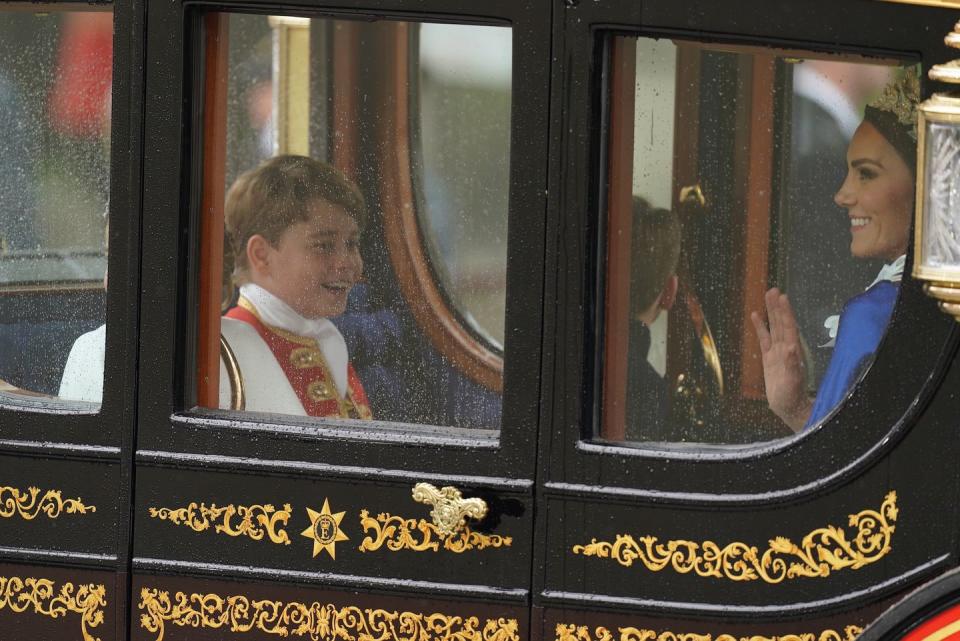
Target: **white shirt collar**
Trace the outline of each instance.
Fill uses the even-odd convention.
[[[286,303],[265,289],[253,283],[248,283],[240,286],[240,294],[254,306],[264,323],[299,335],[314,339],[322,351],[341,396],[345,396],[347,391],[347,377],[348,353],[344,338],[334,324],[328,318],[309,319],[302,316]]]
[[[883,266],[874,280],[865,290],[868,290],[880,281],[901,282],[904,269],[906,254],[900,256],[892,262]]]
[[[855,106],[846,94],[824,76],[807,66],[801,64],[794,67],[793,82],[794,92],[813,101],[829,113],[837,122],[846,135],[848,139],[852,137],[862,119]]]

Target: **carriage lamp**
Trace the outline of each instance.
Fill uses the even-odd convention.
[[[936,94],[918,106],[918,181],[916,209],[914,277],[926,281],[925,292],[939,301],[940,308],[960,322],[960,90]],[[931,79],[947,83],[960,84],[960,59],[932,67],[929,73]],[[960,49],[960,21],[944,39],[949,46]]]

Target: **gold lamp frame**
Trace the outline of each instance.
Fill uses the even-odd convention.
[[[960,92],[944,93],[936,93],[929,99],[918,106],[917,187],[915,219],[914,260],[913,275],[917,279],[927,281],[923,289],[928,295],[938,300],[940,308],[960,322],[960,258],[949,266],[936,266],[928,264],[926,252],[925,234],[929,232],[926,228],[925,214],[928,184],[927,167],[927,123],[944,123],[960,131]],[[960,58],[947,63],[934,66],[927,75],[933,80],[960,85]],[[960,50],[960,21],[945,38],[946,44]],[[960,237],[955,240],[960,246]]]

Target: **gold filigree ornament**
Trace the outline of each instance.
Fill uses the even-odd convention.
[[[284,637],[305,637],[315,641],[519,641],[518,620],[510,618],[487,619],[481,624],[480,618],[433,613],[429,614],[348,606],[338,607],[332,604],[289,602],[255,599],[240,595],[225,597],[215,594],[177,592],[172,600],[169,592],[146,587],[141,590],[139,605],[141,627],[157,635],[156,641],[163,641],[166,623],[182,627],[226,630],[233,633],[259,632]]]
[[[6,577],[0,576],[0,610],[8,609],[15,614],[30,612],[54,619],[62,617],[69,613],[79,614],[81,619],[81,630],[84,641],[100,641],[92,635],[89,630],[104,622],[104,610],[106,606],[106,587],[101,584],[81,584],[77,586],[70,582],[63,583],[58,590],[54,581],[43,578],[22,578],[14,576]]]
[[[578,626],[571,624],[559,623],[556,627],[555,641],[854,641],[863,630],[859,625],[848,625],[841,631],[826,629],[818,633],[796,633],[773,636],[752,635],[740,636],[722,634],[663,631],[631,627],[618,628],[616,636],[606,627],[595,627],[592,632],[587,626]]]
[[[412,491],[412,497],[415,501],[433,506],[430,514],[431,518],[439,533],[444,536],[452,536],[462,531],[466,526],[466,519],[481,520],[486,516],[488,507],[485,501],[479,498],[463,499],[460,490],[452,486],[446,486],[439,489],[428,483],[416,483]]]
[[[457,554],[476,549],[510,547],[512,543],[512,537],[479,533],[466,527],[455,535],[443,536],[435,525],[423,519],[406,518],[382,513],[373,518],[366,509],[360,513],[362,527],[367,535],[358,547],[360,552],[376,551],[385,545],[390,551],[409,550],[419,552],[429,551],[437,552],[442,544],[443,549]]]
[[[292,512],[291,504],[285,504],[279,511],[271,504],[262,505],[236,506],[232,504],[220,507],[214,504],[208,506],[204,503],[192,502],[184,508],[149,507],[148,511],[151,517],[187,527],[196,532],[208,531],[212,525],[215,532],[233,537],[245,536],[258,541],[265,538],[276,544],[290,545],[291,541],[284,528],[288,522]]]
[[[332,559],[335,559],[335,547],[337,542],[349,539],[340,528],[340,524],[346,512],[331,513],[328,500],[325,498],[322,510],[318,512],[306,507],[310,519],[311,525],[302,532],[301,535],[314,540],[312,556],[315,558],[322,550],[328,552]]]
[[[81,498],[69,499],[63,499],[60,490],[49,490],[42,492],[38,487],[29,487],[25,493],[18,488],[7,486],[0,486],[0,517],[5,518],[19,517],[25,520],[33,520],[42,513],[49,518],[56,519],[62,514],[84,514],[96,512],[96,507],[84,504]]]
[[[856,529],[850,541],[843,529],[830,525],[813,530],[802,539],[799,545],[780,535],[769,540],[769,547],[761,553],[756,546],[736,541],[722,547],[713,541],[696,542],[684,540],[672,540],[660,543],[655,536],[634,537],[628,534],[618,534],[614,542],[592,540],[588,545],[573,545],[573,554],[612,559],[626,568],[638,563],[654,573],[669,567],[682,574],[694,572],[699,576],[744,581],[760,580],[772,584],[800,577],[826,577],[833,571],[844,569],[855,570],[879,560],[889,553],[898,513],[896,491],[889,491],[879,510],[865,510],[849,516],[849,526]]]

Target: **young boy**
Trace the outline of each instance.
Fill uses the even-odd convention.
[[[328,319],[344,313],[349,291],[361,278],[363,265],[359,250],[359,237],[366,220],[365,202],[357,187],[335,168],[307,157],[287,155],[272,158],[238,178],[226,195],[225,226],[234,261],[233,280],[241,288],[238,304],[221,319],[221,332],[237,365],[243,384],[246,410],[317,416],[369,419],[373,417],[364,390],[349,360],[343,336]],[[230,407],[230,384],[226,368],[221,361],[220,407]]]
[[[645,200],[635,197],[633,204],[631,277],[631,316],[629,346],[630,355],[627,378],[626,423],[626,439],[651,441],[671,440],[666,434],[668,400],[666,382],[647,360],[651,341],[649,328],[663,311],[669,310],[675,302],[678,289],[677,267],[680,254],[681,232],[678,217],[668,210],[652,208]]]

